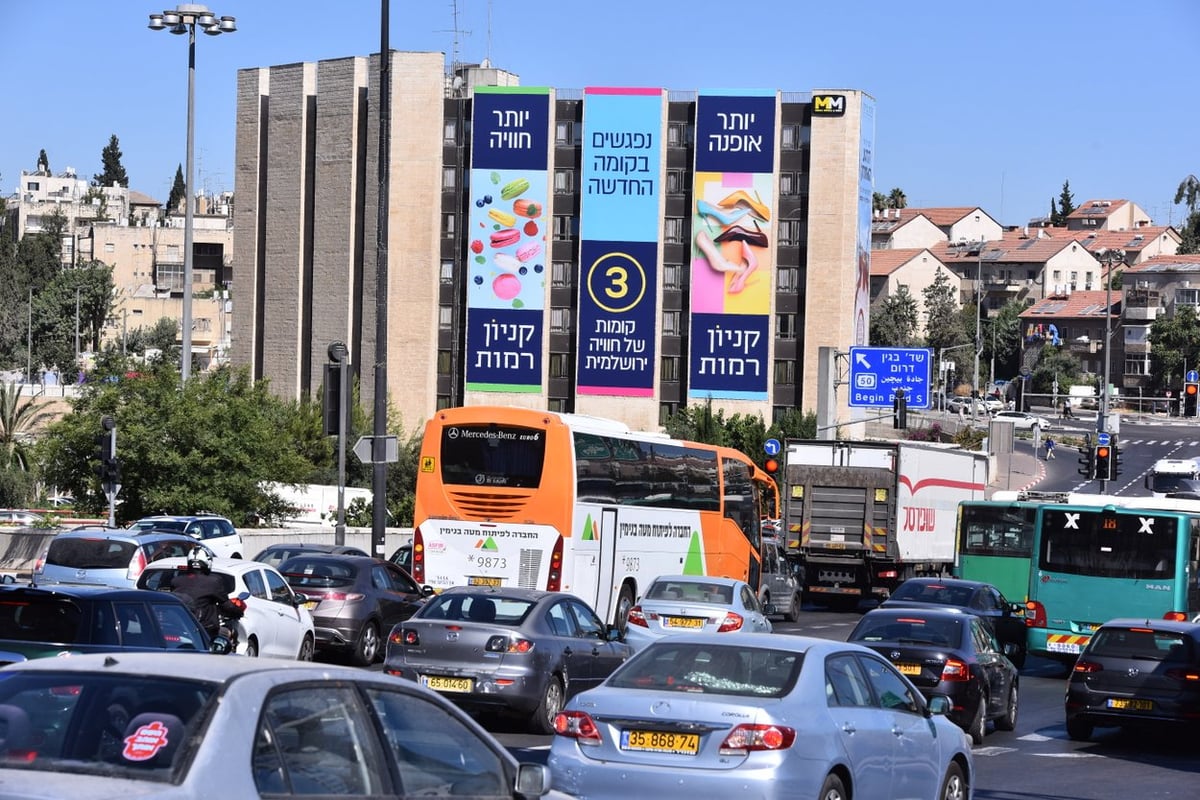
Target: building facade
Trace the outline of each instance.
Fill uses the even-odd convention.
[[[670,412],[710,399],[728,413],[760,414],[769,422],[790,409],[818,410],[820,349],[868,344],[874,100],[857,89],[793,93],[770,90],[673,91],[659,88],[593,88],[570,90],[519,86],[514,75],[487,67],[446,75],[442,53],[391,53],[386,182],[379,181],[379,57],[374,56],[241,70],[238,81],[235,237],[233,358],[286,397],[318,397],[329,343],[344,341],[367,408],[373,401],[378,306],[386,306],[387,394],[409,428],[449,405],[505,404],[617,418],[638,429],[655,430]],[[839,421],[852,421],[844,385],[832,406]],[[379,186],[388,186],[381,247]],[[387,285],[378,287],[380,253],[387,255]]]

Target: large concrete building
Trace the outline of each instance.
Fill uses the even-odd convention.
[[[820,350],[868,343],[874,100],[859,90],[778,91],[520,87],[515,75],[483,65],[446,72],[442,53],[392,52],[390,58],[386,224],[387,286],[377,287],[379,240],[379,55],[248,69],[238,75],[233,357],[284,397],[318,397],[329,343],[345,342],[368,409],[374,396],[377,292],[386,293],[388,398],[410,429],[442,407],[490,403],[614,417],[638,429],[656,429],[668,413],[709,398],[728,413],[761,414],[769,422],[791,408],[816,411],[819,403],[843,421],[851,420],[846,386],[818,385]],[[836,359],[830,374],[845,373]]]

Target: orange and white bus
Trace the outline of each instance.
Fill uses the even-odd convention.
[[[634,432],[620,422],[593,417],[509,407],[477,406],[441,410],[427,423],[421,448],[416,490],[411,573],[416,580],[439,590],[454,585],[514,586],[572,592],[592,605],[603,618],[624,627],[627,612],[651,580],[662,574],[710,575],[743,579],[757,589],[760,573],[760,511],[777,516],[778,494],[774,481],[742,453],[730,448],[669,439],[666,435]]]

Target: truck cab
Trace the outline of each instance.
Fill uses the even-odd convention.
[[[1154,497],[1164,497],[1170,494],[1182,492],[1194,492],[1200,489],[1200,466],[1195,458],[1168,459],[1158,460],[1146,475],[1144,484],[1145,488],[1151,491]]]
[[[759,593],[760,604],[772,604],[786,621],[793,622],[798,618],[801,607],[801,586],[797,578],[795,569],[787,557],[785,545],[777,535],[763,534],[761,548],[762,563]]]

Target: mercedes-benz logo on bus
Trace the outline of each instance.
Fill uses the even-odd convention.
[[[452,439],[457,439],[459,435],[459,431],[456,427],[452,427],[447,430],[447,438]]]

